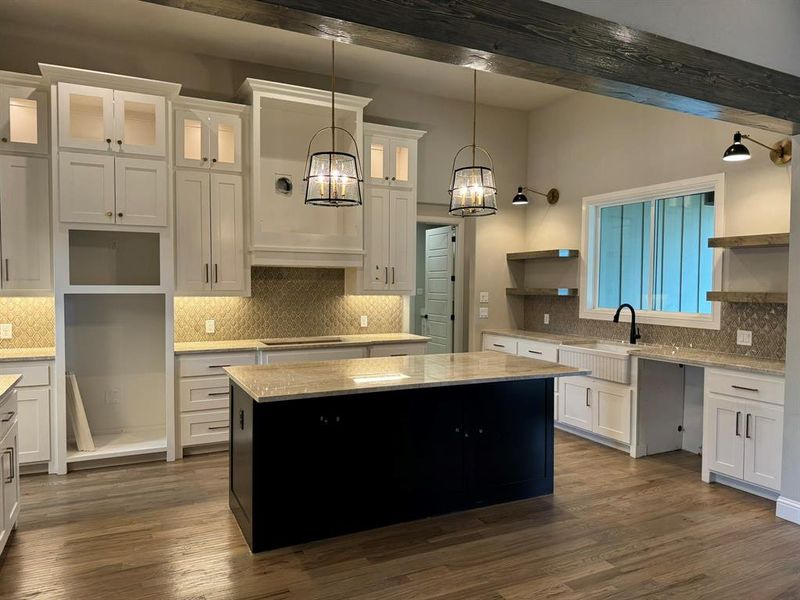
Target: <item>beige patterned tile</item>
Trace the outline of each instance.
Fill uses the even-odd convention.
[[[55,343],[55,322],[54,301],[53,297],[23,297],[13,298],[0,298],[0,323],[11,323],[13,327],[13,338],[8,340],[0,340],[0,349],[53,347]]]

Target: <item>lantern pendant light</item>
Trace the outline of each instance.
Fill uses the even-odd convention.
[[[349,206],[360,206],[362,202],[362,190],[363,178],[358,147],[355,139],[348,130],[335,125],[335,42],[331,40],[331,125],[318,130],[309,142],[307,154],[305,183],[306,183],[305,201],[307,205],[340,207]],[[342,131],[352,140],[356,155],[336,150],[336,131]],[[311,153],[312,145],[317,136],[330,129],[331,134],[330,150]]]
[[[453,160],[451,183],[449,191],[450,197],[450,204],[449,213],[463,217],[472,217],[494,215],[497,211],[497,197],[493,161],[488,152],[483,148],[476,145],[477,85],[477,70],[473,70],[473,130],[472,143],[459,149]],[[457,168],[456,164],[460,154],[466,149],[471,149],[471,165]],[[475,155],[479,150],[488,160],[489,166],[479,165]]]

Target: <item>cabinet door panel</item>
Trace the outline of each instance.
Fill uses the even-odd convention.
[[[630,443],[630,391],[620,392],[615,389],[606,387],[601,384],[592,389],[594,417],[594,432],[607,437],[626,443]]]
[[[0,138],[0,149],[18,152],[27,152],[48,153],[48,124],[47,95],[45,91],[30,87],[14,86],[0,86]]]
[[[19,496],[18,439],[17,423],[15,423],[0,443],[0,455],[4,460],[5,466],[2,479],[0,479],[0,484],[3,488],[3,510],[6,520],[6,528],[10,529],[17,520],[19,509]]]
[[[114,95],[114,147],[116,151],[133,154],[141,154],[153,156],[165,156],[166,131],[165,124],[165,97],[115,90]]]
[[[389,288],[390,275],[389,270],[390,193],[388,189],[367,187],[367,197],[365,201],[365,225],[364,239],[365,249],[363,282],[365,290],[385,290]]]
[[[209,131],[210,145],[211,168],[216,170],[241,171],[242,165],[242,128],[241,119],[235,115],[212,114],[210,118],[210,127]]]
[[[560,406],[559,413],[559,420],[564,423],[590,431],[592,430],[592,422],[591,391],[588,385],[572,378],[559,379],[560,386],[559,397]]]
[[[367,154],[366,175],[365,179],[367,183],[375,185],[384,185],[388,184],[390,180],[392,167],[390,159],[391,151],[391,143],[388,137],[378,136],[365,136]]]
[[[0,242],[2,253],[2,288],[17,290],[46,290],[51,288],[49,181],[48,159],[8,156],[0,158]]]
[[[17,397],[19,437],[19,460],[20,464],[46,461],[50,460],[50,394],[48,389],[20,388]]]
[[[397,140],[392,140],[389,159],[391,164],[391,185],[403,187],[413,187],[416,182],[416,172],[417,158],[416,154],[417,142],[413,141],[399,139]]]
[[[390,195],[389,244],[390,289],[403,293],[413,293],[415,288],[416,246],[415,234],[416,230],[416,203],[414,191],[404,191],[392,190]]]
[[[176,258],[177,262],[176,275],[177,292],[190,292],[207,291],[211,289],[211,277],[210,174],[202,172],[178,171],[176,175]]]
[[[222,291],[241,291],[244,287],[244,238],[242,182],[241,176],[212,173],[211,177],[210,224],[211,229],[212,289]]]
[[[709,455],[708,462],[710,470],[742,479],[744,469],[744,447],[745,407],[743,402],[708,394],[706,398],[707,407],[705,416],[709,421],[709,427],[710,439],[704,441],[703,451]]]
[[[167,198],[166,165],[163,161],[117,157],[116,162],[116,224],[144,226],[167,226]]]
[[[745,429],[744,480],[775,490],[780,492],[782,455],[783,423],[783,407],[757,402],[747,402],[744,427]]]
[[[202,111],[178,110],[175,114],[175,162],[176,166],[184,167],[209,168],[210,164],[210,114]]]
[[[113,90],[69,83],[58,83],[59,147],[112,151],[114,128],[114,94]]]
[[[59,201],[60,211],[59,218],[63,222],[114,224],[115,220],[115,174],[114,157],[110,155],[95,155],[61,152],[59,156]]]

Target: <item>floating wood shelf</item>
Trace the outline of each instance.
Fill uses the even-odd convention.
[[[578,296],[578,288],[507,288],[506,291],[507,295],[524,296],[554,296],[573,297]]]
[[[787,304],[787,292],[756,292],[734,291],[709,291],[707,294],[707,301],[714,301],[734,303],[772,303]]]
[[[512,261],[543,259],[558,259],[577,258],[580,254],[578,249],[551,249],[550,250],[546,250],[523,252],[507,253],[507,260]]]
[[[708,247],[713,248],[727,248],[731,249],[742,248],[758,248],[781,247],[788,247],[789,243],[789,233],[774,233],[770,234],[766,234],[739,236],[733,236],[710,238],[708,240]]]

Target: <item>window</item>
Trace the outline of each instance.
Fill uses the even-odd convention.
[[[706,300],[706,292],[719,288],[720,277],[717,251],[708,247],[707,239],[721,233],[723,193],[723,175],[706,177],[585,198],[583,231],[585,264],[582,273],[581,318],[607,319],[622,302],[632,304],[642,322],[709,328],[719,328],[719,305]]]

